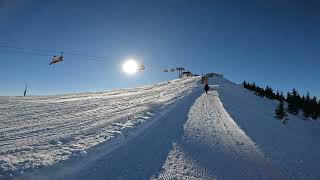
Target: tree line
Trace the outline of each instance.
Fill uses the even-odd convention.
[[[291,114],[296,115],[298,115],[301,111],[306,119],[312,119],[316,120],[316,119],[320,118],[320,98],[318,101],[316,96],[310,96],[309,92],[305,95],[301,96],[297,90],[295,89],[286,93],[286,97],[282,92],[277,91],[275,93],[274,91],[269,85],[265,88],[260,87],[253,82],[254,83],[249,83],[245,81],[242,84],[244,88],[254,92],[257,95],[261,97],[266,97],[272,100],[277,100],[279,101],[279,105],[275,111],[276,117],[279,119],[286,119],[287,115],[286,116],[286,111]],[[284,107],[284,101],[287,102],[288,106],[286,110]],[[283,122],[286,123],[286,121]]]

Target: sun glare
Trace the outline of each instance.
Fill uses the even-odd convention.
[[[123,71],[128,74],[134,74],[138,71],[139,67],[137,62],[135,60],[131,59],[130,59],[126,61],[125,61],[122,66]]]

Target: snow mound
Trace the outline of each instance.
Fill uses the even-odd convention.
[[[287,179],[277,167],[273,165],[271,161],[264,156],[249,137],[238,126],[225,110],[218,96],[217,90],[211,90],[207,94],[203,94],[197,99],[190,109],[188,115],[188,120],[183,124],[184,130],[182,139],[173,144],[173,147],[167,158],[162,171],[158,179],[228,179],[226,180],[241,179],[251,180],[260,179]]]

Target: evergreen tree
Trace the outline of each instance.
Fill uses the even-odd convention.
[[[287,101],[289,104],[291,102],[292,96],[290,92],[287,92],[286,102]]]
[[[307,120],[308,119],[310,118],[312,113],[311,108],[312,110],[311,105],[311,101],[310,96],[308,91],[307,94],[305,98],[305,101],[303,109],[304,116]]]
[[[281,91],[279,99],[281,101],[285,101],[285,98],[282,91]]]
[[[298,93],[296,89],[294,87],[292,91],[292,95],[295,99],[298,95]]]
[[[288,112],[294,115],[297,115],[299,112],[299,105],[298,105],[300,100],[299,99],[298,92],[294,89],[293,88],[292,93],[288,92],[287,97],[288,108]]]
[[[263,88],[259,88],[261,89],[261,94],[263,97],[266,96],[265,90]]]
[[[294,115],[297,115],[298,114],[298,110],[294,103],[292,102],[288,102],[288,112]]]
[[[277,90],[275,95],[275,99],[280,100],[280,94],[278,90]]]
[[[257,93],[260,97],[264,97],[264,89],[260,87],[257,87]]]
[[[266,88],[262,88],[255,84],[255,82],[251,83],[249,83],[245,81],[243,81],[242,85],[244,86],[243,87],[249,90],[254,92],[257,95],[261,97],[266,97],[270,99],[274,99],[278,100],[283,103],[285,100],[288,104],[288,108],[287,111],[292,114],[295,115],[299,114],[300,110],[302,110],[304,116],[308,119],[311,117],[312,119],[316,119],[320,117],[320,100],[317,100],[316,96],[311,99],[309,92],[306,96],[300,96],[298,91],[296,89],[292,89],[292,91],[287,92],[287,96],[286,97],[282,94],[284,93],[277,90],[275,94],[273,90],[268,84]],[[281,117],[281,113],[280,112],[283,110],[277,108],[276,112],[277,117]]]
[[[292,92],[292,99],[295,107],[299,110],[299,105],[300,99],[301,99],[299,94],[297,90],[295,89],[293,89]]]
[[[247,88],[247,82],[245,81],[244,80],[242,84],[244,88]]]
[[[311,99],[311,103],[310,106],[311,110],[310,108],[311,118],[315,120],[318,118],[317,107],[318,103],[317,105],[317,99],[314,95],[313,99]]]
[[[256,91],[256,85],[254,81],[251,86],[251,90],[254,91]]]
[[[306,103],[306,97],[304,96],[302,96],[300,102],[300,109],[302,109],[303,110]]]
[[[317,104],[317,111],[318,117],[320,117],[320,98]]]
[[[287,114],[284,109],[284,105],[283,101],[280,101],[278,106],[275,110],[275,115],[276,115],[275,117],[280,120],[282,120],[286,119],[287,115]]]
[[[301,98],[297,90],[295,89],[293,89],[292,93],[293,101],[294,105],[298,112],[300,110]]]
[[[271,98],[269,99],[274,99],[274,95],[273,91],[271,87],[267,86],[265,90],[265,93],[266,97]]]

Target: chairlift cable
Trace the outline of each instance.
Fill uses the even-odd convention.
[[[12,49],[15,51],[5,53],[15,53],[27,55],[41,56],[54,57],[54,59],[59,52],[60,56],[59,57],[63,59],[63,54],[75,56],[81,56],[80,60],[94,61],[103,62],[108,62],[115,61],[115,60],[109,57],[98,56],[90,55],[85,55],[81,53],[77,53],[74,51],[61,51],[45,49],[35,48],[31,48],[21,47],[9,45],[3,45],[3,43],[0,43],[0,48],[7,49]],[[159,69],[160,71],[167,72],[174,72],[178,69],[174,66],[169,66],[153,65],[149,65],[147,66],[148,68],[146,69],[155,69],[153,70]],[[39,52],[47,52],[45,53],[37,53]]]
[[[34,51],[40,52],[44,52],[57,53],[55,54],[63,52],[63,54],[76,56],[80,56],[85,57],[91,60],[95,59],[99,59],[101,61],[111,61],[113,60],[109,57],[98,56],[90,55],[85,55],[81,53],[77,53],[65,51],[50,50],[37,48],[29,48],[13,46],[5,45],[0,45],[0,48],[10,49],[21,50],[26,50],[30,52],[22,51],[14,51],[14,53],[18,53],[28,55],[32,55],[49,56],[54,56],[51,54],[42,54],[34,53]]]

